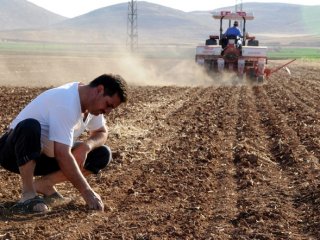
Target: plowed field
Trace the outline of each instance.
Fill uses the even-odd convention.
[[[62,184],[57,187],[63,195],[74,197],[74,201],[67,205],[54,208],[47,214],[33,215],[12,214],[8,209],[19,197],[19,176],[0,170],[0,239],[176,239],[320,239],[320,64],[309,65],[295,64],[291,76],[281,72],[275,74],[263,85],[250,86],[244,85],[232,86],[186,87],[165,86],[159,87],[131,87],[130,92],[131,99],[129,103],[115,111],[108,119],[110,130],[109,144],[113,150],[113,163],[98,176],[89,177],[89,182],[103,198],[106,208],[103,214],[87,210],[78,194],[70,184]],[[2,87],[0,89],[0,123],[2,132],[19,110],[45,88]]]

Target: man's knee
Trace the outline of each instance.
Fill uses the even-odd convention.
[[[41,148],[41,144],[40,140],[41,136],[41,126],[38,120],[32,119],[26,119],[16,124],[18,125],[14,128],[13,135],[13,142],[18,165],[18,166],[22,166],[30,160],[34,160],[40,156]]]
[[[109,165],[110,161],[111,163],[112,157],[112,152],[110,148],[111,147],[109,147],[105,145],[101,146],[101,148],[102,153],[105,157],[105,158],[104,162],[105,166]]]
[[[112,158],[112,154],[111,149],[107,146],[103,145],[105,146],[101,146],[95,149],[89,153],[86,161],[84,167],[85,169],[90,171],[94,173],[95,174],[99,173],[99,171],[105,168],[111,162]]]
[[[32,136],[30,137],[35,137],[40,139],[41,133],[41,126],[38,120],[30,118],[28,119],[22,120],[22,121],[18,123],[14,130],[16,133],[16,135],[22,135],[25,137]]]

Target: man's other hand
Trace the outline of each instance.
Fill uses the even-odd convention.
[[[84,199],[86,202],[89,208],[89,209],[93,210],[104,211],[104,205],[99,194],[98,194],[92,190],[87,190],[82,194]]]

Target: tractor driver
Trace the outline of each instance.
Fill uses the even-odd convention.
[[[225,33],[224,36],[228,37],[235,36],[241,38],[239,37],[243,37],[242,36],[240,29],[238,28],[239,24],[238,21],[234,21],[233,27],[229,27]]]
[[[236,40],[237,47],[240,47],[242,44],[242,42],[240,38],[242,38],[242,35],[240,29],[238,28],[239,24],[238,21],[234,21],[233,27],[229,27],[225,33],[224,32],[224,37],[228,39],[229,38],[235,38]]]

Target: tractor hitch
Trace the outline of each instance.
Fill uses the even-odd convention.
[[[297,59],[294,59],[276,68],[272,69],[266,68],[264,71],[265,76],[266,74],[266,78],[267,78],[272,74],[278,71],[283,68],[285,68],[288,73],[291,74],[290,70],[286,67],[288,65],[295,61]]]

